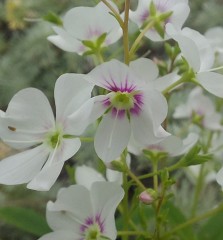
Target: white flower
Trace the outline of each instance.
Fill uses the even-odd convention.
[[[81,144],[80,140],[77,136],[84,131],[88,124],[88,116],[92,107],[92,101],[85,101],[91,98],[92,85],[85,81],[81,74],[64,74],[57,80],[54,93],[56,108],[56,120],[54,117],[53,112],[47,99],[43,93],[37,89],[33,88],[29,88],[19,91],[11,100],[5,113],[1,111],[0,120],[0,135],[3,141],[12,147],[23,151],[0,161],[0,183],[9,185],[29,183],[26,187],[37,190],[49,190],[57,178],[62,168],[65,161],[73,156],[78,150]]]
[[[154,89],[149,81],[157,78],[158,70],[155,64],[148,60],[147,68],[138,68],[138,62],[136,61],[132,62],[129,67],[122,63],[116,60],[111,61],[98,66],[89,73],[90,81],[100,87],[104,88],[108,93],[104,95],[94,97],[95,104],[91,116],[91,121],[93,121],[99,117],[103,116],[96,133],[94,143],[96,152],[100,158],[106,162],[108,162],[118,158],[126,147],[132,133],[136,140],[143,144],[152,144],[157,142],[168,135],[160,125],[167,115],[167,104],[166,100],[161,93]],[[142,74],[147,74],[146,78],[141,78]]]
[[[198,135],[194,133],[190,133],[186,138],[182,140],[181,138],[172,135],[167,137],[163,140],[155,144],[144,146],[140,145],[133,139],[131,139],[129,144],[128,147],[129,152],[130,152],[136,155],[140,155],[141,154],[143,149],[151,150],[152,151],[166,153],[170,156],[173,157],[185,154],[187,152],[197,143],[198,139]]]
[[[158,12],[159,13],[173,12],[172,13],[172,15],[163,23],[163,27],[165,31],[165,25],[168,23],[172,23],[175,27],[175,28],[180,30],[185,21],[189,15],[190,9],[188,5],[188,0],[153,0],[153,2],[155,5]],[[142,0],[138,1],[138,6],[136,10],[137,11],[130,11],[130,19],[138,25],[138,27],[142,27],[143,24],[147,21],[150,16],[149,8],[152,1],[152,0]],[[160,35],[152,28],[145,35],[145,36],[154,41],[160,41],[168,39],[169,38],[165,33],[164,39],[162,39]]]
[[[122,33],[121,29],[118,23],[115,18],[109,13],[109,9],[101,2],[94,7],[76,7],[68,11],[65,15],[63,21],[63,28],[55,26],[53,28],[57,35],[49,36],[47,39],[58,47],[65,51],[71,52],[75,52],[82,55],[85,51],[90,50],[81,41],[91,41],[94,43],[98,38],[104,34],[106,34],[106,37],[104,41],[103,46],[107,46],[117,41],[121,37]],[[113,8],[117,8],[112,2]]]
[[[211,45],[214,50],[214,51],[216,54],[216,58],[218,65],[223,64],[223,27],[215,27],[208,29],[205,34],[205,36]]]
[[[209,97],[204,95],[202,89],[199,87],[195,87],[190,93],[188,97],[187,102],[176,107],[173,117],[177,119],[184,118],[192,118],[194,115],[196,119],[198,116],[200,121],[199,123],[204,127],[211,130],[223,130],[223,126],[221,125],[221,121],[222,117],[221,114],[217,113],[215,109],[215,106]]]
[[[190,66],[193,70],[195,74],[195,77],[199,84],[201,84],[206,90],[215,95],[219,97],[223,97],[223,75],[210,71],[213,66],[214,62],[214,52],[211,46],[206,38],[198,32],[192,29],[188,28],[184,28],[182,31],[176,30],[172,24],[168,23],[166,26],[166,30],[169,36],[173,38],[178,43],[181,50],[182,56],[186,59]]]
[[[95,182],[92,186],[90,190],[86,189],[84,186],[78,185],[74,185],[60,190],[58,194],[56,202],[48,202],[46,215],[48,224],[52,229],[54,231],[43,236],[38,240],[85,240],[100,239],[104,236],[112,240],[116,240],[117,233],[115,225],[114,214],[117,207],[124,195],[124,191],[118,184],[106,182]]]

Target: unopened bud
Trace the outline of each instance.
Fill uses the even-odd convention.
[[[143,203],[147,205],[151,204],[155,201],[157,197],[157,193],[152,189],[148,189],[144,191],[139,195],[139,200]]]

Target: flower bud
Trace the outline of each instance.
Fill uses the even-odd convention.
[[[152,189],[148,189],[144,191],[139,195],[139,200],[143,203],[147,205],[149,205],[153,203],[157,198],[157,193]]]

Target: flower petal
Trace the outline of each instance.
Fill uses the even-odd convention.
[[[59,48],[65,51],[70,52],[75,52],[79,54],[81,54],[85,51],[85,47],[83,45],[80,41],[76,39],[62,28],[54,26],[53,29],[58,35],[54,35],[47,37],[48,42],[49,41]]]
[[[221,185],[223,188],[223,166],[217,174],[216,179],[219,185]]]
[[[179,45],[181,51],[183,55],[190,65],[196,72],[200,70],[201,64],[201,62],[199,50],[197,47],[197,46],[193,40],[188,37],[181,35],[181,33],[176,30],[172,24],[168,23],[166,26],[166,31],[168,35],[176,41]]]
[[[116,231],[114,216],[115,211],[118,205],[124,196],[124,192],[120,185],[119,185],[115,183],[105,182],[95,182],[92,186],[91,191],[92,201],[94,208],[94,212],[97,213],[101,213],[101,218],[105,220],[104,224],[105,228],[104,230],[105,232],[105,236],[106,236],[112,239],[116,239],[117,232]]]
[[[98,37],[104,33],[109,33],[116,30],[116,31],[120,29],[120,27],[118,23],[114,17],[109,14],[109,10],[108,9],[103,3],[99,3],[94,7],[76,7],[68,11],[64,18],[64,28],[77,39],[84,40],[94,40]],[[80,21],[81,23],[81,28],[80,25]],[[118,38],[122,35],[119,35]]]
[[[75,173],[75,177],[76,183],[84,186],[88,189],[90,190],[91,187],[94,182],[99,181],[106,181],[102,174],[99,173],[99,172],[92,168],[84,165],[82,166],[80,166],[76,167]]]
[[[91,92],[93,88],[93,85],[85,80],[84,75],[80,74],[68,73],[62,75],[58,78],[56,83],[54,92],[56,107],[56,112],[57,120],[63,119],[77,111],[82,104],[91,97]]]
[[[49,152],[45,147],[43,144],[32,149],[27,150],[6,158],[0,161],[0,183],[3,184],[11,185],[20,184],[26,183],[33,179],[40,171],[43,165],[47,159]]]
[[[88,75],[89,77],[90,75],[89,81],[96,85],[111,91],[126,91],[133,90],[136,88],[136,84],[138,80],[138,77],[134,73],[128,66],[121,62],[117,60],[114,59],[110,61],[102,64],[93,69]]]
[[[7,142],[10,146],[18,148],[26,148],[37,144],[38,143],[42,142],[44,136],[48,131],[50,129],[54,127],[55,123],[54,116],[52,110],[48,101],[44,94],[40,91],[34,88],[28,88],[20,91],[12,98],[9,104],[5,114],[1,114],[0,121],[0,134],[3,141]]]
[[[158,77],[159,71],[157,66],[152,60],[145,58],[140,58],[134,61],[130,62],[130,69],[132,69],[136,75],[137,74],[141,79],[142,81],[143,79],[145,83],[148,83],[154,80]]]
[[[217,96],[222,98],[223,96],[223,75],[213,72],[201,72],[203,73],[198,73],[196,77],[199,83],[209,92]]]
[[[156,79],[154,82],[154,88],[159,91],[161,92],[163,91],[172,84],[176,82],[180,78],[178,74],[175,72],[171,72],[173,73],[168,74]]]
[[[130,136],[131,131],[129,121],[126,115],[121,118],[112,115],[111,111],[110,110],[103,118],[98,127],[95,137],[94,146],[95,146],[95,150],[97,154],[103,161],[108,162],[109,162],[119,157],[124,150],[128,143]]]
[[[39,173],[35,176],[31,182],[27,185],[28,188],[41,191],[48,191],[52,186],[55,182],[59,175],[61,171],[65,161],[71,157],[77,152],[81,145],[80,141],[77,137],[76,139],[63,139],[63,142],[62,142],[60,147],[51,153],[46,163]]]
[[[72,185],[67,188],[63,188],[59,191],[56,202],[49,202],[47,205],[47,221],[50,227],[55,230],[63,229],[67,230],[71,230],[77,232],[80,230],[80,225],[83,224],[88,217],[93,215],[92,203],[91,202],[90,193],[84,186],[78,185]]]
[[[61,231],[57,231],[50,233],[46,234],[37,240],[59,240],[63,239],[64,240],[68,240],[81,239],[81,236],[72,231],[64,230],[59,230]]]

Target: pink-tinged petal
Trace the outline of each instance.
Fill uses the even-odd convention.
[[[63,229],[68,230],[66,229],[74,230],[76,233],[79,228],[81,223],[82,225],[88,217],[93,215],[93,209],[89,190],[83,186],[79,185],[72,185],[67,188],[63,188],[59,191],[56,202],[49,202],[47,205],[47,221],[50,227],[55,230],[59,229]]]
[[[132,69],[136,75],[140,77],[137,81],[140,80],[144,82],[145,83],[149,83],[154,80],[158,77],[159,71],[157,66],[152,60],[145,58],[140,58],[134,61],[130,62],[130,69]]]
[[[102,3],[100,3],[94,7],[76,7],[68,11],[64,18],[64,27],[66,31],[67,31],[73,36],[77,39],[84,40],[94,40],[96,39],[104,33],[109,33],[114,30],[119,31],[120,27],[118,23],[114,17],[109,14],[109,9]],[[78,19],[79,21],[76,20]],[[120,37],[119,35],[118,38]]]
[[[197,74],[196,77],[199,83],[209,92],[217,96],[222,98],[223,96],[223,75],[213,72],[202,72]]]
[[[130,92],[134,90],[136,90],[137,84],[136,86],[137,78],[138,78],[131,70],[128,66],[123,63],[122,63],[117,60],[112,60],[110,61],[102,64],[93,69],[88,75],[90,76],[89,81],[90,81],[96,85],[111,91],[118,92],[116,91],[126,92]]]
[[[72,229],[68,230],[60,230],[50,233],[46,234],[38,239],[39,240],[59,240],[63,239],[64,240],[68,240],[81,239],[81,235],[79,235],[72,231]]]
[[[6,158],[0,161],[0,183],[2,184],[13,185],[26,183],[32,180],[40,171],[43,165],[46,161],[49,154],[48,148],[47,150],[43,144],[32,149],[21,152],[12,156]]]
[[[48,191],[52,186],[55,182],[59,175],[61,171],[65,161],[72,157],[79,149],[81,144],[80,140],[77,138],[75,139],[63,139],[60,147],[52,152],[49,157],[46,163],[39,173],[33,179],[27,186],[28,188],[41,191]]]
[[[198,50],[197,46],[193,40],[188,37],[181,35],[181,33],[176,30],[172,24],[168,23],[166,26],[166,31],[168,35],[172,38],[178,43],[183,56],[187,60],[190,65],[195,71],[199,71],[201,66],[201,61],[199,53],[199,48]]]
[[[108,162],[109,162],[119,157],[127,145],[130,137],[131,131],[130,124],[128,119],[126,115],[121,118],[113,115],[112,112],[108,112],[103,118],[98,127],[95,137],[94,146],[95,146],[95,150],[97,154],[103,161]]]
[[[91,122],[90,117],[91,116],[94,105],[94,99],[90,98],[92,99],[87,100],[77,111],[69,116],[66,120],[66,122],[64,128],[64,133],[78,135],[82,134],[87,127]]]
[[[92,84],[85,80],[84,75],[80,74],[69,73],[61,75],[56,81],[54,93],[56,106],[56,112],[57,120],[59,120],[65,118],[70,115],[76,112],[82,105],[86,101],[91,98],[91,92],[93,88]]]
[[[81,55],[85,50],[85,46],[82,44],[80,40],[76,39],[62,28],[54,26],[53,29],[58,35],[54,35],[47,37],[48,42],[49,41],[59,48],[65,51],[70,52],[75,52]]]
[[[114,216],[115,211],[118,205],[124,196],[124,192],[120,185],[116,184],[117,183],[103,182],[97,182],[92,185],[91,191],[92,201],[94,208],[94,213],[98,213],[99,211],[101,219],[104,219],[104,235],[110,238],[111,239],[116,239],[117,232],[116,231]]]
[[[91,187],[94,182],[102,181],[106,181],[102,174],[97,171],[94,169],[90,167],[83,165],[84,166],[80,166],[76,167],[75,176],[76,183],[84,186],[88,189],[90,190]]]
[[[221,185],[223,188],[223,166],[217,174],[216,179],[219,185]]]
[[[176,82],[180,78],[177,74],[176,72],[172,72],[172,73],[165,75],[164,76],[159,78],[154,81],[154,85],[155,89],[161,92],[163,91],[172,84]]]

